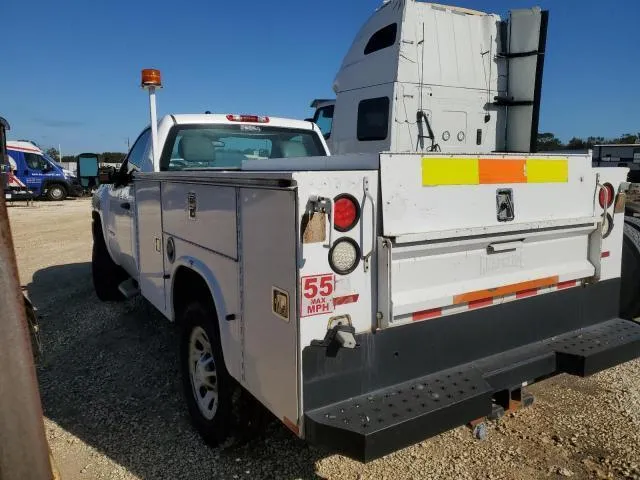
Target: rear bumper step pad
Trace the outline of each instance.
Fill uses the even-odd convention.
[[[561,373],[586,376],[640,356],[640,324],[626,320],[614,319],[593,326],[575,331],[474,362],[310,411],[305,413],[305,438],[312,443],[323,445],[362,462],[370,461],[491,413],[493,393],[514,387],[523,382]]]

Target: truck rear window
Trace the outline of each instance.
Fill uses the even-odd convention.
[[[325,152],[317,134],[307,130],[298,130],[275,127],[239,124],[241,125],[188,125],[175,127],[167,142],[171,149],[170,155],[164,150],[161,162],[161,171],[172,170],[226,168],[240,168],[244,162],[252,160],[258,161],[271,158],[282,158],[316,156],[326,156]]]

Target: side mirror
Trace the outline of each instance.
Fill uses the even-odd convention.
[[[100,184],[109,184],[116,183],[117,179],[117,172],[115,168],[111,166],[107,167],[99,167],[99,180]]]
[[[77,175],[81,185],[85,186],[96,185],[99,183],[111,183],[109,182],[102,182],[99,173],[99,159],[97,154],[89,153],[84,153],[77,156]]]

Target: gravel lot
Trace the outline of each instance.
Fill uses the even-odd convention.
[[[560,376],[530,388],[537,400],[533,407],[508,416],[490,425],[488,439],[482,442],[473,440],[469,430],[462,427],[365,466],[306,445],[277,423],[271,424],[264,436],[234,450],[223,452],[206,447],[191,429],[180,393],[173,327],[141,300],[118,304],[100,304],[93,292],[90,271],[91,240],[89,200],[77,200],[60,203],[36,203],[34,207],[12,206],[9,210],[21,279],[41,313],[45,360],[38,373],[46,421],[47,435],[63,479],[314,479],[437,479],[640,478],[640,361],[635,361],[587,379]]]

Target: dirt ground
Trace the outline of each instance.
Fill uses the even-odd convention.
[[[98,479],[394,479],[492,479],[585,478],[640,479],[640,361],[632,362],[587,379],[560,376],[530,388],[536,397],[535,405],[491,424],[486,441],[476,441],[465,426],[366,465],[306,445],[278,423],[271,424],[263,437],[230,452],[207,448],[191,428],[181,394],[175,351],[175,338],[172,326],[140,300],[116,304],[101,304],[94,295],[91,279],[90,201],[85,199],[58,203],[36,203],[33,207],[13,206],[9,209],[21,280],[43,317],[41,322],[45,359],[38,371],[48,439],[63,480]]]

